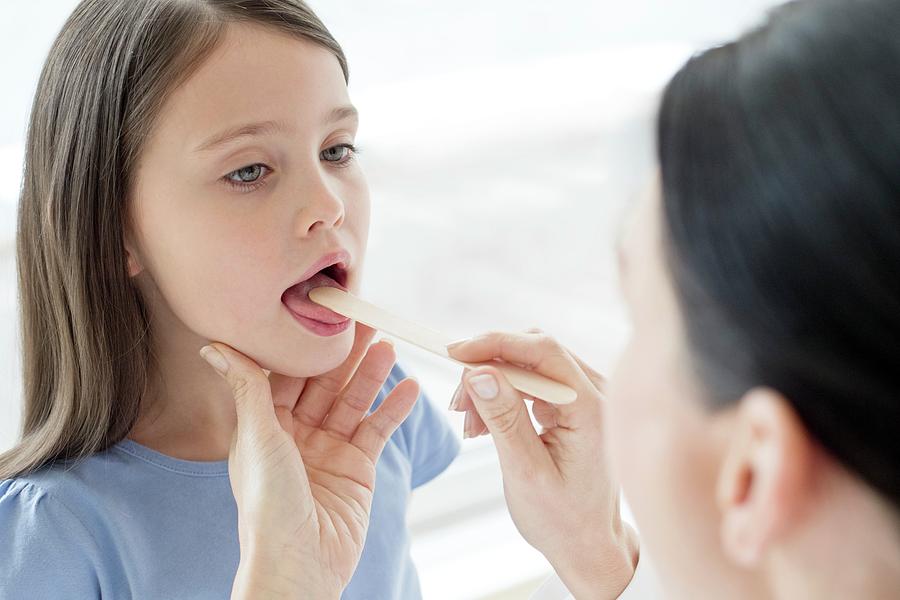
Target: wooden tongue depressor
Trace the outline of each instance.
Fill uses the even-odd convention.
[[[449,355],[446,347],[451,341],[444,334],[396,316],[376,306],[339,289],[331,287],[320,287],[309,291],[309,298],[314,302],[342,315],[422,348],[465,367],[492,366],[502,372],[516,389],[531,396],[556,404],[567,404],[573,402],[577,395],[573,389],[565,385],[519,366],[499,361],[493,361],[481,363],[467,363],[454,359]]]

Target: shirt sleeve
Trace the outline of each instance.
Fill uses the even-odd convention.
[[[654,600],[662,597],[660,588],[651,562],[646,553],[642,551],[631,580],[624,591],[618,596],[617,600]],[[575,600],[559,577],[554,573],[531,595],[529,600]]]
[[[662,598],[662,590],[651,557],[642,549],[633,576],[627,587],[619,596],[618,600],[648,600]]]
[[[459,453],[460,441],[452,429],[447,419],[430,399],[423,392],[411,413],[400,427],[402,433],[411,467],[411,487],[414,489],[432,480],[449,466]],[[408,376],[401,367],[395,366],[390,377],[391,388]]]
[[[75,515],[34,484],[16,479],[0,481],[0,530],[3,540],[0,546],[0,600],[16,600],[24,598],[40,598],[49,600],[75,598],[100,598],[99,581],[90,559],[96,546],[92,537]]]

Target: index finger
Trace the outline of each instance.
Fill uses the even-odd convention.
[[[328,413],[337,397],[347,384],[358,368],[369,347],[370,342],[375,334],[375,330],[357,322],[356,326],[354,344],[346,360],[340,365],[331,371],[308,379],[302,394],[293,411],[294,416],[307,425],[314,427],[319,427]]]
[[[590,398],[595,402],[598,391],[586,374],[567,350],[552,337],[539,333],[525,333],[491,332],[465,341],[448,346],[448,352],[453,358],[466,362],[485,362],[498,359],[525,367],[575,389],[578,395],[578,400],[570,405],[560,405],[556,407],[560,415],[570,415],[584,404],[583,398]]]

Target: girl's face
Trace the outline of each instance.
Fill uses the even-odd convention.
[[[256,26],[232,24],[220,44],[197,71],[167,98],[152,136],[143,149],[131,200],[131,225],[127,239],[129,267],[152,311],[155,343],[177,344],[194,352],[210,340],[228,343],[270,370],[299,377],[323,373],[338,365],[348,355],[354,335],[350,322],[311,303],[305,295],[310,287],[327,285],[358,289],[369,224],[368,187],[352,150],[358,122],[338,60],[332,53],[318,45]]]

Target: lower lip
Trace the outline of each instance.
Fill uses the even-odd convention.
[[[352,323],[352,319],[347,319],[339,323],[334,324],[330,323],[326,323],[305,317],[297,314],[285,306],[286,310],[292,315],[294,319],[314,334],[324,337],[330,337],[341,333],[347,330]]]

